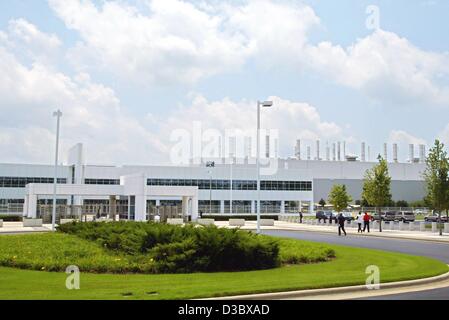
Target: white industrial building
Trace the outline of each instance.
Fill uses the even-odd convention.
[[[169,207],[181,207],[183,213],[195,218],[199,213],[227,214],[255,214],[257,201],[257,176],[256,165],[247,159],[235,164],[216,162],[214,167],[208,167],[205,162],[183,166],[110,166],[90,165],[85,163],[82,145],[78,144],[70,152],[67,164],[58,168],[58,202],[66,206],[80,206],[114,202],[121,203],[125,209],[120,212],[126,219],[145,220],[162,208]],[[345,184],[354,200],[360,199],[365,171],[373,167],[374,162],[360,161],[345,154],[345,144],[333,145],[333,155],[331,159],[330,146],[326,147],[326,156],[324,160],[320,158],[318,143],[316,159],[312,161],[309,149],[307,161],[300,158],[300,144],[298,140],[295,159],[276,159],[277,170],[271,175],[261,177],[261,214],[279,214],[301,210],[313,210],[313,204],[322,198],[326,199],[333,184]],[[0,164],[0,213],[15,213],[20,212],[29,217],[39,216],[40,206],[51,204],[54,169],[53,165],[15,164]],[[414,160],[407,163],[400,163],[396,160],[389,164],[389,171],[392,178],[392,193],[394,200],[414,201],[423,199],[425,193],[422,173],[426,167],[423,162]],[[365,158],[363,149],[361,159]]]

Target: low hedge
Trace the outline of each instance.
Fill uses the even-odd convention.
[[[0,215],[0,220],[3,220],[5,222],[19,222],[23,221],[23,217],[18,215]]]
[[[77,236],[83,239],[94,241],[104,248],[117,253],[133,256],[140,256],[143,260],[147,259],[154,262],[154,273],[179,273],[202,272],[258,270],[273,268],[280,265],[279,250],[279,245],[276,240],[260,236],[246,231],[218,228],[214,226],[202,227],[197,227],[190,225],[183,227],[165,224],[130,222],[120,222],[110,223],[93,222],[89,223],[74,223],[62,225],[57,229],[61,232]]]

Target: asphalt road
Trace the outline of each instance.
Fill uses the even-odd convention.
[[[378,249],[388,251],[399,252],[414,255],[431,257],[442,261],[449,264],[449,244],[431,242],[426,241],[380,238],[350,235],[344,237],[340,237],[336,234],[312,232],[282,231],[263,231],[264,234],[274,236],[291,238],[318,242],[336,244],[363,248]],[[449,287],[447,288],[387,296],[374,297],[366,300],[449,300]]]

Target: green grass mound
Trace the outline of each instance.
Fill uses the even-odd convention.
[[[284,240],[279,240],[281,256],[296,248],[316,252],[325,248],[335,250],[336,258],[325,263],[292,265],[285,265],[279,268],[255,271],[181,274],[104,274],[81,273],[81,290],[68,290],[65,286],[67,274],[60,272],[41,272],[0,267],[0,299],[29,299],[33,300],[50,299],[96,299],[130,300],[145,299],[191,299],[244,294],[325,288],[365,284],[367,276],[366,271],[367,266],[375,265],[379,267],[381,283],[430,277],[447,272],[449,267],[440,261],[428,258],[375,250],[354,248],[294,240]],[[16,237],[25,239],[30,236],[0,236],[0,248],[4,250],[5,239],[9,245],[11,240]],[[71,237],[63,234],[39,235],[43,237],[52,237],[48,243],[50,251],[51,241]],[[78,238],[74,238],[77,242],[84,243]],[[41,247],[38,252],[46,253]],[[288,249],[283,251],[284,243]]]
[[[0,266],[45,271],[64,271],[70,265],[77,265],[82,272],[97,273],[177,273],[237,271],[271,269],[281,265],[313,263],[328,261],[335,256],[335,251],[327,246],[256,235],[245,231],[224,229],[218,229],[214,227],[201,228],[135,223],[82,223],[64,225],[58,233],[26,235],[0,236]]]

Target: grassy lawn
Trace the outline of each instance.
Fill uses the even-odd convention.
[[[298,251],[304,252],[308,257],[310,253],[333,249],[337,257],[331,261],[314,264],[288,265],[276,269],[244,272],[177,274],[122,274],[103,274],[81,273],[81,290],[70,291],[65,288],[66,274],[59,272],[33,271],[4,267],[0,267],[0,299],[123,299],[127,300],[138,299],[178,299],[199,298],[243,294],[295,290],[364,284],[366,279],[365,270],[368,265],[377,265],[380,269],[382,282],[405,280],[434,276],[447,272],[448,268],[445,264],[433,259],[373,250],[327,245],[288,239],[281,239],[281,258],[287,262]],[[104,256],[104,252],[96,251],[99,259],[108,263],[116,262],[116,256]],[[5,249],[1,241],[19,241],[19,236],[0,236],[0,250]],[[80,239],[71,239],[79,241],[81,247],[85,246]],[[28,245],[32,247],[32,241],[28,238]],[[40,251],[52,250],[50,246]],[[3,237],[16,237],[11,240]],[[85,259],[92,259],[91,255]]]

